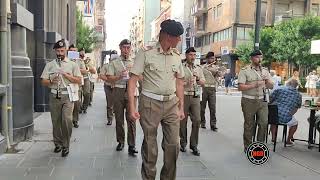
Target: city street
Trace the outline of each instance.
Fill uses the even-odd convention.
[[[20,143],[16,148],[22,150],[16,154],[5,154],[0,156],[0,180],[124,180],[136,180],[140,179],[141,156],[140,152],[143,136],[140,125],[137,123],[137,146],[139,153],[136,158],[127,156],[127,145],[123,152],[116,152],[115,148],[117,144],[115,136],[115,121],[112,126],[106,126],[106,103],[102,84],[97,84],[93,104],[86,115],[81,115],[78,129],[73,129],[71,152],[67,158],[63,158],[58,154],[53,154],[52,131],[49,113],[44,113],[35,119],[35,134],[32,140]],[[205,129],[200,129],[200,145],[201,157],[192,156],[190,149],[185,153],[180,152],[177,173],[177,180],[253,180],[257,179],[264,180],[296,180],[300,179],[307,180],[315,180],[320,178],[320,154],[317,148],[309,150],[305,142],[296,142],[296,146],[284,148],[281,142],[282,127],[279,128],[278,144],[276,153],[271,152],[271,156],[268,162],[261,166],[256,166],[250,163],[243,152],[242,140],[243,124],[243,118],[240,105],[240,93],[236,92],[231,96],[226,96],[221,90],[217,95],[217,115],[219,132],[215,132]],[[296,137],[307,139],[308,125],[306,119],[309,114],[306,110],[300,109],[297,116],[300,123]],[[161,148],[162,130],[158,130],[158,144],[159,150],[157,180],[159,176],[163,154]],[[207,108],[207,118],[209,112]]]

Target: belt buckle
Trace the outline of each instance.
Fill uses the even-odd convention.
[[[165,96],[164,94],[163,99],[163,101],[169,101],[170,96]]]

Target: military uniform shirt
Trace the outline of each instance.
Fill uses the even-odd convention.
[[[108,62],[107,64],[105,64],[101,67],[100,71],[100,75],[107,75],[107,72],[109,64]],[[108,82],[104,82],[105,84],[110,86],[111,84]]]
[[[143,77],[142,86],[142,90],[161,95],[170,95],[176,92],[176,78],[184,78],[184,71],[183,66],[181,62],[180,54],[177,49],[171,48],[168,52],[164,52],[159,44],[157,46],[151,49],[147,50],[140,50],[136,56],[135,62],[133,67],[130,72],[136,75],[142,75]]]
[[[72,75],[76,77],[81,77],[81,74],[79,66],[74,62],[70,61],[69,59],[65,58],[65,60],[61,61],[61,70]],[[51,61],[52,62],[47,63],[42,73],[41,78],[49,80],[49,79],[53,79],[54,75],[59,72],[59,66],[55,59]],[[72,83],[66,78],[61,75],[64,81],[66,86],[70,84]],[[53,89],[57,89],[57,84],[50,84],[49,88]],[[61,88],[65,88],[63,84],[61,81]]]
[[[195,81],[192,83],[196,84],[196,79],[193,75],[194,71],[200,79],[201,81],[205,81],[205,79],[201,66],[197,65],[194,65],[193,63],[191,70],[187,62],[186,62],[184,63],[183,64],[184,72],[185,76],[184,79],[185,81],[189,81],[191,78]],[[195,91],[194,86],[190,87],[187,83],[184,87],[184,91],[186,92]]]
[[[133,65],[133,60],[131,58],[127,59],[122,59],[124,58],[120,57],[110,62],[107,69],[106,75],[119,76],[121,76],[122,72],[122,71],[126,70],[130,71],[130,70]],[[128,80],[126,79],[122,79],[115,82],[115,85],[126,85]]]
[[[205,79],[206,83],[205,81],[205,86],[216,86],[217,82],[216,76],[219,71],[219,70],[218,66],[215,65],[209,66],[206,64],[204,65],[203,66],[203,72]]]
[[[257,81],[261,81],[263,76],[266,77],[267,77],[268,80],[271,80],[271,76],[268,71],[268,69],[262,67],[261,71],[260,69],[257,70],[252,67],[253,66],[249,66],[244,68],[239,72],[238,79],[238,83],[241,84],[251,84]],[[251,90],[242,91],[242,95],[255,96],[257,97],[265,95],[263,93],[263,87],[259,86],[261,87],[250,89]]]

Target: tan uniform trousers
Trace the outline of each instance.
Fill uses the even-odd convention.
[[[258,125],[258,129],[257,140],[261,142],[264,142],[266,137],[268,121],[268,107],[267,102],[265,102],[261,99],[251,99],[243,98],[241,99],[241,103],[244,119],[244,132],[243,136],[244,146],[245,150],[252,142],[253,137],[255,133],[256,132],[254,132],[256,124]]]
[[[84,78],[83,93],[83,104],[82,109],[85,110],[88,108],[90,100],[90,82],[88,78],[86,78],[85,80]]]
[[[74,107],[74,103],[70,101],[68,95],[61,95],[61,99],[56,99],[56,95],[51,93],[50,94],[49,99],[49,103],[50,109],[53,128],[53,140],[55,145],[68,148],[70,143],[70,140],[72,132],[72,115]]]
[[[80,93],[82,93],[80,89],[79,91],[79,100],[74,102],[73,118],[73,122],[78,122],[79,120],[79,113],[81,106],[82,102],[81,104],[81,98],[82,94]]]
[[[91,82],[90,80],[90,90],[89,103],[92,103],[93,99],[94,88],[95,86],[94,82]]]
[[[210,112],[210,127],[216,127],[217,120],[216,119],[216,88],[214,87],[207,87],[203,88],[203,89],[201,105],[201,125],[205,126],[206,124],[205,112],[207,103],[208,101],[208,104]]]
[[[161,124],[163,133],[162,148],[164,152],[164,163],[160,175],[160,180],[176,180],[176,163],[178,158],[179,150],[179,124],[180,122],[177,115],[178,109],[178,98],[173,98],[172,100],[164,102],[158,101],[147,97],[143,95],[140,96],[139,106],[140,118],[141,116],[140,123],[144,134],[144,138],[142,146],[142,167],[141,171],[143,180],[155,180],[156,174],[156,164],[158,155],[157,134],[158,127],[161,122]]]
[[[116,123],[116,134],[117,142],[120,143],[124,144],[125,140],[124,118],[124,111],[126,110],[127,131],[127,142],[129,146],[135,146],[136,130],[136,124],[134,121],[130,120],[128,112],[128,98],[127,93],[125,88],[114,88],[113,95],[118,98],[114,101],[114,108]]]
[[[201,119],[200,116],[200,98],[198,97],[193,97],[193,95],[185,95],[184,98],[184,107],[185,119],[180,122],[180,144],[182,147],[186,147],[187,143],[187,128],[188,114],[190,114],[190,118],[192,122],[192,128],[190,138],[190,148],[198,147],[199,131]]]
[[[106,95],[107,107],[107,119],[110,121],[114,120],[113,119],[113,103],[114,105],[113,100],[113,88],[111,88],[111,86],[104,84],[104,90]]]

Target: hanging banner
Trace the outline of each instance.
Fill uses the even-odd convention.
[[[92,17],[94,12],[94,0],[85,0],[84,3],[84,16],[87,17]]]

